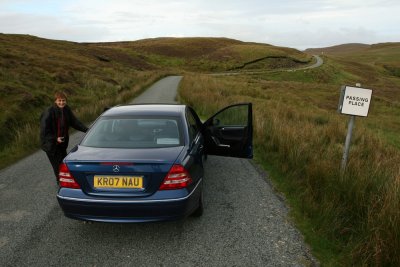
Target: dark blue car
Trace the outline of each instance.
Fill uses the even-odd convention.
[[[79,145],[72,149],[60,166],[59,181],[60,187],[57,197],[59,203],[66,216],[71,218],[90,221],[113,222],[142,222],[176,220],[190,215],[201,216],[203,212],[203,183],[204,175],[203,162],[207,155],[217,155],[233,157],[252,158],[252,107],[251,103],[228,106],[203,123],[193,109],[185,105],[170,105],[152,104],[117,106],[106,111],[97,119]]]

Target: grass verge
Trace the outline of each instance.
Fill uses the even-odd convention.
[[[254,147],[257,147],[257,160],[267,166],[274,166],[273,182],[288,198],[293,208],[292,214],[319,260],[326,266],[369,266],[400,266],[400,260],[400,193],[400,170],[398,166],[400,159],[400,151],[380,138],[369,128],[365,120],[358,120],[353,139],[347,171],[344,176],[340,176],[339,171],[347,125],[347,119],[335,112],[337,100],[338,87],[332,85],[297,82],[279,82],[244,76],[230,77],[192,76],[186,75],[181,83],[180,96],[182,101],[192,106],[203,116],[208,116],[224,106],[240,102],[252,102],[254,113]]]
[[[287,204],[291,207],[289,214],[303,234],[306,242],[310,247],[314,256],[319,259],[323,266],[341,266],[340,260],[341,254],[340,244],[322,236],[315,228],[315,223],[308,217],[303,214],[302,199],[298,197],[301,195],[301,188],[293,185],[287,181],[288,177],[272,164],[272,159],[267,159],[262,151],[256,148],[255,147],[254,161],[265,170],[268,170],[268,179],[272,182],[274,189],[278,192],[284,192],[285,197],[284,198]]]

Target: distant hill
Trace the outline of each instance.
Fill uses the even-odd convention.
[[[369,48],[371,46],[370,45],[359,43],[350,43],[348,44],[343,44],[329,47],[317,48],[309,48],[304,51],[305,52],[311,54],[337,54],[346,53],[359,52]]]
[[[311,61],[311,57],[304,53],[294,49],[282,47],[278,47],[266,44],[244,42],[226,38],[217,38],[194,37],[190,38],[158,38],[127,42],[94,43],[88,44],[91,47],[111,48],[118,49],[132,55],[139,55],[148,62],[154,65],[165,67],[175,67],[186,70],[195,71],[224,71],[242,68],[260,68],[267,69],[293,67],[306,64]]]
[[[136,41],[120,42],[96,43],[90,44],[95,47],[104,47],[119,48],[133,50],[140,52],[145,52],[149,54],[156,54],[170,57],[187,58],[194,58],[203,56],[211,53],[219,49],[234,45],[243,44],[243,42],[236,40],[225,38],[206,38],[199,37],[195,38],[159,38],[145,39]]]
[[[381,43],[369,45],[367,44],[355,43],[343,44],[329,47],[317,48],[308,48],[303,52],[310,54],[324,54],[339,55],[337,56],[348,54],[350,53],[355,54],[367,53],[365,54],[374,53],[376,54],[381,53],[388,54],[396,53],[400,47],[400,42],[390,42],[386,43]]]
[[[363,69],[364,73],[369,72],[368,78],[372,80],[379,75],[370,71],[372,70],[378,70],[391,76],[400,77],[400,42],[389,42],[387,43],[381,43],[369,45],[363,44],[345,44],[336,46],[321,48],[314,48],[305,50],[306,53],[313,54],[324,54],[333,57],[343,64],[349,66],[347,69],[351,68],[355,68],[360,70]],[[355,69],[353,72],[357,72]]]

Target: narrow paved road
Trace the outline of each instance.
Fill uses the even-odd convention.
[[[132,103],[166,103],[168,104],[173,103],[177,103],[176,100],[177,90],[179,83],[183,76],[169,76],[159,81],[154,84],[148,89],[143,93],[132,101]]]
[[[0,172],[0,266],[238,266],[311,266],[315,264],[306,247],[301,236],[288,220],[286,206],[275,194],[265,179],[248,160],[217,157],[208,157],[205,173],[205,214],[200,218],[188,218],[183,221],[164,223],[136,224],[111,224],[99,223],[87,224],[64,217],[56,200],[56,187],[52,171],[44,153],[40,151]],[[161,80],[133,102],[163,102],[171,103],[175,101],[177,87],[181,77],[175,76]],[[83,135],[75,133],[70,143],[77,143]]]

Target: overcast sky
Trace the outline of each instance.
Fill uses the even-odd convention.
[[[157,37],[226,37],[246,41],[251,41],[300,49],[329,46],[346,43],[359,43],[400,42],[400,0],[237,0],[73,0],[0,0],[0,33],[9,33],[28,34],[46,38],[82,42],[127,41]]]

